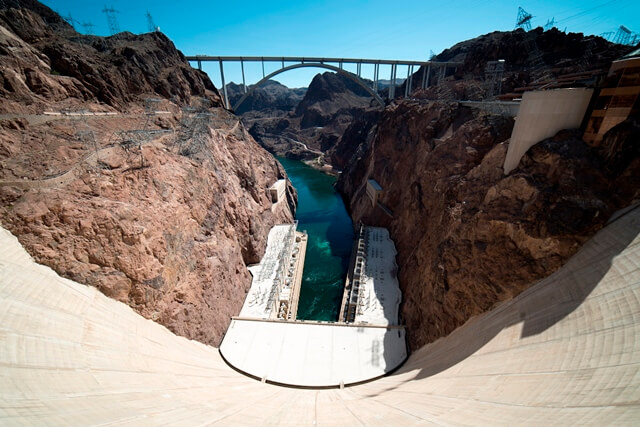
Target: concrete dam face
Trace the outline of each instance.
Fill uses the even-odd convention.
[[[35,264],[11,233],[0,231],[0,425],[93,425],[97,424],[172,425],[250,425],[261,424],[310,425],[537,424],[634,424],[640,417],[640,209],[635,209],[617,218],[590,240],[563,268],[515,298],[473,319],[446,337],[415,351],[398,371],[379,380],[350,387],[317,390],[280,387],[251,379],[231,369],[221,358],[218,349],[176,336],[165,328],[134,313],[132,309],[101,294],[98,290],[59,277],[51,269]]]

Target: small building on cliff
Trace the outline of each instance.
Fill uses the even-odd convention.
[[[378,196],[382,193],[383,189],[379,183],[374,179],[368,179],[367,181],[366,192],[368,196],[371,200],[373,206],[376,206],[377,202]]]
[[[273,204],[275,204],[284,199],[286,190],[286,179],[278,179],[268,190],[270,198]]]

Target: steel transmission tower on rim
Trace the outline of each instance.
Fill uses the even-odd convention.
[[[522,7],[518,7],[518,11],[516,23],[516,28],[521,28],[525,30],[526,31],[530,31],[531,29],[531,20],[533,16],[529,13],[525,11]]]
[[[117,20],[116,15],[119,11],[116,10],[112,7],[109,8],[105,5],[102,11],[106,15],[107,19],[108,26],[111,34],[112,35],[119,33],[120,29]]]
[[[152,16],[148,10],[147,9],[146,15],[148,27],[149,32],[158,32],[160,29],[155,23],[153,20]]]

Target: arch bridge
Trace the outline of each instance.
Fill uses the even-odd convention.
[[[216,56],[198,55],[185,57],[188,61],[197,63],[198,70],[202,70],[202,62],[218,62],[219,64],[225,108],[229,109],[230,105],[225,81],[224,64],[229,62],[240,63],[242,76],[243,95],[233,106],[234,111],[259,87],[267,81],[277,75],[293,69],[312,67],[327,69],[343,75],[363,87],[379,104],[385,105],[378,92],[378,85],[381,65],[389,65],[390,69],[388,99],[394,99],[395,95],[398,67],[407,67],[407,74],[404,97],[408,96],[411,88],[417,87],[413,82],[414,77],[421,79],[420,87],[424,89],[429,87],[430,79],[433,70],[436,76],[444,77],[449,68],[455,68],[463,64],[458,62],[415,61],[348,58],[299,57],[266,57],[244,56]],[[262,66],[262,79],[248,89],[246,83],[244,68],[245,62],[260,62]],[[372,85],[368,84],[362,76],[362,64],[373,65],[373,72]],[[269,74],[265,74],[265,63],[277,63],[280,67]],[[345,70],[346,65],[355,65],[355,73]],[[418,68],[414,74],[414,66]]]

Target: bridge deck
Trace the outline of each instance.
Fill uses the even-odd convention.
[[[394,65],[422,65],[439,67],[442,66],[454,67],[464,65],[460,62],[419,61],[409,60],[366,59],[356,58],[320,57],[266,56],[221,56],[199,55],[186,56],[187,61],[195,61],[236,62],[242,61],[245,62],[306,62],[329,63],[340,63]]]

